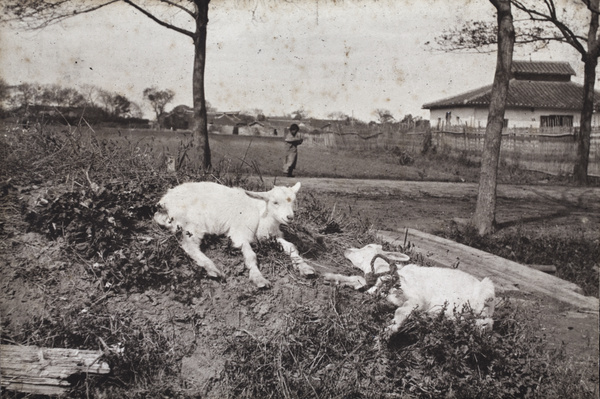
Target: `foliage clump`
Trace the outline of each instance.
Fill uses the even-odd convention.
[[[384,332],[391,308],[385,304],[373,299],[360,302],[342,291],[334,291],[329,309],[302,307],[291,313],[284,329],[271,336],[263,337],[244,335],[230,339],[228,353],[230,357],[225,371],[226,381],[232,389],[230,397],[242,398],[265,397],[291,397],[306,398],[329,397],[382,398],[392,397],[423,398],[451,397],[456,398],[513,398],[536,397],[552,376],[552,359],[561,357],[559,353],[548,354],[543,340],[511,304],[505,304],[499,311],[494,332],[482,332],[473,321],[474,315],[467,312],[452,320],[443,316],[443,312],[438,315],[413,313],[398,333],[388,338]]]
[[[565,231],[562,237],[558,237],[541,233],[529,233],[518,227],[514,229],[509,233],[501,231],[491,235],[479,236],[475,230],[469,227],[463,228],[453,225],[448,229],[437,233],[440,235],[466,245],[524,264],[552,265],[556,266],[556,276],[579,285],[583,290],[585,295],[598,297],[599,276],[597,262],[600,257],[600,239],[591,239],[582,237],[583,233],[576,231]]]
[[[67,310],[54,307],[44,316],[34,318],[23,325],[18,335],[12,337],[11,340],[42,347],[72,348],[96,350],[100,348],[105,352],[101,360],[110,364],[111,372],[108,376],[90,376],[72,381],[74,388],[70,390],[69,397],[76,398],[102,397],[125,398],[168,397],[182,391],[178,378],[181,367],[181,358],[193,349],[193,343],[172,338],[172,325],[161,326],[150,320],[134,316],[130,310],[115,310],[103,305],[93,306],[88,308],[82,305]],[[190,324],[195,325],[197,320],[189,320]]]

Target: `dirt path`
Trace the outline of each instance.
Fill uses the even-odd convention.
[[[351,179],[314,178],[294,178],[280,177],[276,178],[278,184],[288,184],[298,181],[302,182],[304,189],[315,190],[325,193],[336,193],[370,195],[396,195],[420,197],[454,198],[459,199],[476,197],[478,185],[474,183],[463,183],[415,181],[381,180]],[[571,206],[600,211],[600,187],[576,187],[533,185],[526,186],[499,184],[497,190],[498,198],[525,200],[539,200],[552,201],[564,206]],[[265,181],[273,181],[274,178],[266,177]]]
[[[287,185],[297,181],[303,182],[303,191],[319,192],[340,210],[350,210],[368,219],[376,228],[390,230],[400,230],[407,227],[433,233],[440,230],[448,221],[465,220],[470,218],[475,208],[477,193],[477,183],[459,183],[416,181],[337,179],[325,178],[301,178],[269,177],[264,181]],[[501,228],[526,225],[532,228],[557,229],[571,228],[584,231],[584,234],[596,234],[600,229],[600,187],[574,187],[539,185],[498,185],[497,221]]]

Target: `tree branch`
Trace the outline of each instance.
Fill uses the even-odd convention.
[[[162,26],[180,33],[190,37],[190,38],[194,39],[194,33],[185,29],[176,26],[161,20],[155,16],[150,12],[130,0],[121,0],[125,3],[133,7],[139,11],[150,19]]]
[[[587,7],[589,11],[595,14],[599,14],[600,16],[600,8],[597,3],[594,9],[594,5],[593,5],[591,0],[582,0],[584,4],[586,4]]]
[[[185,7],[172,1],[168,0],[160,0],[161,2],[174,7],[178,8],[186,13],[195,19],[197,14],[195,11],[192,11]]]
[[[528,14],[531,20],[552,24],[558,28],[568,43],[583,55],[586,54],[585,48],[581,42],[580,43],[581,37],[577,35],[566,25],[558,19],[555,6],[553,0],[543,0],[548,10],[548,15],[542,12],[527,6],[520,0],[512,0],[513,5],[518,9]]]
[[[95,6],[91,6],[88,8],[76,9],[71,12],[64,11],[59,13],[60,8],[72,0],[63,0],[55,3],[42,3],[41,6],[31,9],[25,4],[16,3],[11,5],[9,4],[4,6],[5,15],[0,17],[0,21],[5,22],[15,22],[19,21],[25,23],[25,30],[35,30],[44,28],[61,22],[69,18],[79,15],[93,12],[106,6],[116,3],[121,0],[110,0]],[[5,17],[8,15],[15,15],[12,17]]]

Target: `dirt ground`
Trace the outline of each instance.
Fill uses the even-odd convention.
[[[197,281],[203,295],[187,306],[174,299],[168,291],[149,290],[125,295],[113,295],[109,289],[104,297],[90,297],[92,281],[85,278],[85,268],[102,267],[83,262],[70,265],[60,261],[61,241],[49,241],[37,233],[19,233],[0,244],[0,276],[0,309],[5,336],[18,332],[19,327],[34,315],[50,315],[50,310],[60,308],[63,313],[73,308],[83,313],[102,302],[113,312],[151,321],[156,327],[167,326],[190,348],[189,355],[183,358],[181,372],[189,387],[210,397],[220,397],[219,376],[227,360],[221,356],[227,348],[222,336],[235,330],[234,335],[268,336],[280,332],[291,311],[307,306],[321,306],[335,300],[335,289],[319,280],[304,280],[286,265],[262,265],[263,274],[274,284],[270,290],[257,291],[250,286],[240,255],[232,258],[221,268],[227,275],[226,283],[205,279]],[[302,196],[319,193],[338,215],[352,213],[368,219],[374,228],[401,231],[406,227],[433,233],[449,222],[467,219],[475,207],[477,184],[305,178],[296,179],[270,178],[278,184],[288,184],[299,180],[303,184],[298,206],[302,206]],[[586,234],[597,234],[600,230],[600,188],[583,188],[540,186],[515,186],[501,185],[498,189],[498,223],[505,228],[520,225],[535,229],[580,229]],[[598,364],[598,313],[582,312],[552,300],[522,292],[509,294],[513,299],[538,318],[541,333],[550,344],[558,347],[564,344],[568,355],[578,362]],[[23,202],[34,203],[40,190],[20,193]],[[329,265],[343,272],[351,271],[342,257],[337,264]],[[352,293],[354,299],[360,301],[360,293]]]
[[[402,230],[407,227],[433,233],[441,228],[450,220],[468,219],[474,211],[477,197],[477,183],[424,182],[414,181],[309,178],[294,179],[290,178],[277,178],[278,184],[289,184],[297,180],[302,182],[304,190],[313,191],[325,194],[331,203],[337,203],[340,210],[351,210],[370,220],[376,228],[387,230]],[[558,228],[582,228],[590,233],[597,232],[600,227],[600,188],[590,187],[583,188],[575,187],[536,185],[499,185],[497,192],[497,221],[501,229],[521,224],[529,227]]]

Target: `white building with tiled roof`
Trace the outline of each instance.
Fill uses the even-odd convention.
[[[529,128],[578,127],[583,99],[583,86],[572,82],[570,77],[576,74],[568,62],[546,62],[512,61],[512,77],[509,83],[505,116],[505,126],[512,128]],[[422,108],[430,110],[430,121],[432,127],[462,126],[486,128],[492,86],[489,85],[451,97],[424,104]],[[600,116],[595,112],[592,122],[592,126],[600,126]],[[600,92],[595,91],[596,103],[600,102]]]

